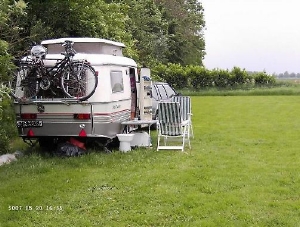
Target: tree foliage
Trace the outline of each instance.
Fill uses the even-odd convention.
[[[127,24],[127,30],[132,36],[134,40],[135,48],[138,54],[140,64],[147,66],[160,62],[166,63],[167,61],[166,57],[168,49],[167,42],[168,37],[167,34],[167,22],[163,19],[160,11],[156,4],[151,0],[135,1],[125,1],[129,8],[128,12],[129,20]]]
[[[202,65],[202,61],[204,54],[204,41],[202,32],[204,25],[202,4],[195,0],[134,0],[68,0],[64,1],[58,0],[21,0],[17,1],[9,0],[3,0],[0,6],[1,11],[0,17],[5,18],[0,24],[1,38],[10,44],[10,50],[13,55],[20,55],[19,51],[24,50],[31,40],[38,42],[44,39],[48,39],[62,37],[96,37],[105,38],[125,43],[127,47],[126,54],[134,59],[142,65],[150,66],[159,63],[197,64]]]
[[[205,25],[204,18],[204,13],[203,8],[200,2],[196,0],[154,0],[159,5],[164,18],[168,23],[168,48],[167,56],[168,62],[173,63],[178,63],[184,65],[194,64],[197,65],[202,65],[202,61],[205,54],[204,50],[205,48],[205,44],[203,36],[203,30]]]
[[[125,37],[121,30],[124,30],[125,16],[122,12],[121,8],[121,4],[115,3],[108,4],[100,0],[70,0],[66,1],[56,0],[49,0],[45,1],[35,0],[27,0],[28,4],[28,20],[30,23],[29,28],[32,28],[38,23],[42,23],[51,33],[46,34],[40,33],[33,34],[39,38],[46,39],[71,36],[72,37],[86,36],[93,37],[112,38],[116,39],[117,38],[122,39]],[[44,35],[44,37],[40,37],[38,36]],[[29,29],[28,32],[33,32]]]
[[[17,1],[1,0],[0,3],[0,126],[0,151],[4,152],[8,151],[9,137],[15,132],[15,128],[12,129],[12,123],[11,119],[13,115],[7,112],[12,111],[12,109],[10,106],[10,101],[8,97],[8,89],[3,84],[7,81],[11,71],[15,68],[12,62],[12,56],[9,52],[9,50],[17,49],[20,42],[22,30],[22,19],[25,14],[24,9],[26,8],[26,4],[22,1]]]
[[[14,66],[12,62],[12,55],[8,52],[13,50],[17,48],[20,43],[21,35],[23,27],[21,26],[23,25],[22,18],[27,14],[23,11],[26,7],[26,3],[21,0],[16,2],[14,1],[12,2],[8,0],[2,0],[0,3],[0,85],[7,80],[10,73],[13,70]],[[4,93],[2,86],[0,88],[0,94]]]
[[[16,1],[6,0],[2,0],[0,3],[0,40],[5,41],[9,46],[10,53],[15,54],[22,48],[22,41],[26,36],[23,35],[25,23],[26,15],[26,3],[22,0]],[[1,46],[3,49],[3,44]]]

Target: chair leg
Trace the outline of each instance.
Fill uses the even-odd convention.
[[[187,136],[189,140],[190,137],[190,125],[189,123],[187,130]]]
[[[192,124],[190,124],[191,137],[194,138],[194,135],[193,128]]]
[[[187,132],[187,138],[184,136],[184,141],[186,138],[188,141],[189,149],[191,149],[190,138],[191,134],[190,136],[190,125],[191,127],[190,122],[187,126],[187,128],[185,129]]]

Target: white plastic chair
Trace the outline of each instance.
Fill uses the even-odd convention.
[[[187,132],[188,130],[188,121],[182,119],[180,104],[177,102],[158,102],[158,121],[157,125],[158,135],[157,150],[169,149],[174,150],[179,149],[183,151],[185,146],[185,141],[187,141],[190,149],[191,148],[190,139]],[[167,141],[168,143],[173,142],[177,145],[167,145]],[[164,138],[164,143],[165,144],[161,145],[161,139]],[[180,143],[180,145],[177,144]]]
[[[190,137],[194,138],[193,128],[192,123],[192,115],[191,98],[188,96],[173,96],[172,99],[173,102],[178,102],[180,105],[181,112],[183,120],[187,120],[188,122],[188,137]]]

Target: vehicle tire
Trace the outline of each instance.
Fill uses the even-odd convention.
[[[93,95],[98,84],[98,77],[93,67],[85,63],[79,62],[76,62],[72,63],[70,68],[66,69],[62,72],[61,81],[61,86],[63,91],[69,99],[70,98],[75,98],[82,101],[86,100],[92,96]]]
[[[20,101],[25,101],[34,97],[35,97],[38,91],[39,87],[39,82],[37,81],[37,77],[35,72],[34,70],[30,70],[28,66],[24,65],[22,67],[22,65],[16,69],[12,74],[12,78],[11,79],[8,83],[8,87],[10,88],[10,94],[15,100]]]
[[[52,151],[56,149],[57,143],[55,143],[55,138],[49,137],[42,137],[38,139],[38,142],[41,149],[47,151]]]

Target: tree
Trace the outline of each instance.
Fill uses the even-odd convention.
[[[23,41],[22,36],[23,31],[24,33],[24,29],[26,14],[25,10],[26,8],[26,4],[23,0],[15,1],[6,0],[2,0],[0,3],[0,40],[2,40],[8,43],[9,45],[8,52],[14,55],[15,55],[22,44]]]
[[[128,21],[127,10],[127,5],[121,3],[113,2],[107,3],[103,0],[67,0],[69,1],[53,0],[42,1],[40,0],[27,0],[28,4],[28,16],[27,21],[26,36],[37,42],[46,39],[65,37],[94,37],[105,38],[125,43],[127,47],[126,52],[128,56],[136,58],[137,55],[133,48],[134,44],[130,33],[126,32],[126,28]]]
[[[27,13],[26,17],[22,19],[19,17],[18,21],[21,29],[18,34],[22,44],[13,47],[16,49],[26,49],[30,40],[38,42],[45,39],[64,37],[77,37],[81,36],[105,38],[122,42],[126,44],[125,54],[133,58],[143,65],[154,65],[158,63],[178,63],[183,65],[194,64],[202,65],[202,61],[204,54],[204,41],[202,31],[204,27],[203,12],[202,4],[195,0],[96,0],[69,0],[65,1],[57,0],[25,0],[27,5],[26,11]]]
[[[191,64],[202,65],[202,61],[205,54],[204,50],[205,48],[205,44],[203,36],[203,30],[205,25],[204,18],[203,8],[200,2],[196,0],[154,0],[159,7],[165,20],[168,21],[168,45],[169,49],[167,58],[169,62],[174,63],[179,63],[183,65],[187,65]]]
[[[121,2],[129,7],[128,14],[130,20],[127,22],[127,31],[132,34],[139,57],[139,62],[145,65],[155,65],[157,62],[166,64],[169,63],[177,63],[185,65],[192,64],[197,64],[202,65],[202,61],[205,53],[204,50],[205,46],[203,36],[204,21],[203,16],[203,9],[201,4],[195,0],[134,0],[136,1],[128,0],[106,0],[107,3],[116,2]]]
[[[19,45],[20,41],[20,34],[22,30],[22,19],[25,15],[24,10],[26,8],[26,4],[22,0],[15,2],[11,3],[11,1],[7,0],[3,0],[0,4],[0,84],[7,81],[9,73],[13,70],[14,66],[12,63],[12,57],[10,53],[14,53],[15,47]]]
[[[166,54],[168,50],[167,41],[167,22],[163,19],[160,11],[156,5],[153,0],[138,0],[136,1],[126,0],[121,2],[129,7],[128,14],[129,19],[126,25],[127,32],[131,34],[134,42],[134,46],[137,51],[138,55],[138,62],[142,65],[148,66],[153,65],[159,62],[167,63]]]
[[[1,151],[6,152],[9,148],[9,135],[13,134],[8,132],[12,132],[11,127],[7,127],[7,118],[3,121],[2,116],[3,111],[10,110],[10,101],[8,98],[8,94],[9,90],[4,84],[9,78],[10,72],[13,70],[14,66],[12,63],[12,57],[8,52],[18,45],[19,34],[22,29],[20,19],[24,14],[23,10],[26,6],[23,1],[14,2],[12,3],[8,0],[2,0],[0,3],[0,126],[0,145]]]

